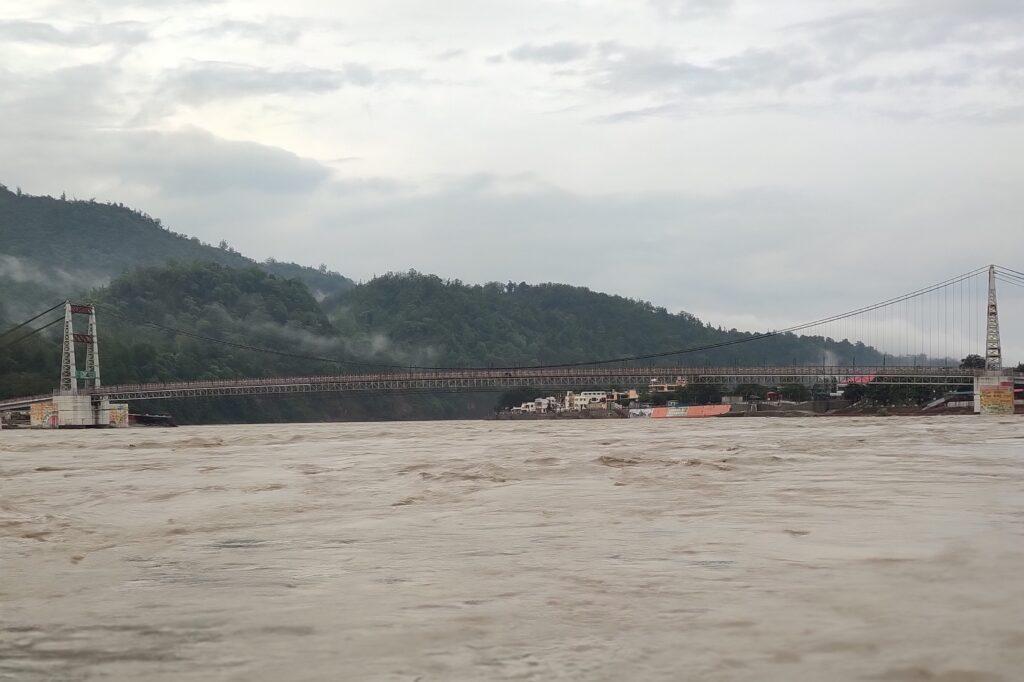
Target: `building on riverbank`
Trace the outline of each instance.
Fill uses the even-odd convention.
[[[638,401],[639,397],[637,390],[631,389],[624,391],[611,389],[574,392],[569,390],[560,398],[555,396],[539,397],[531,401],[524,402],[508,410],[514,414],[534,414],[576,412],[587,410],[607,410],[615,406],[623,407]]]

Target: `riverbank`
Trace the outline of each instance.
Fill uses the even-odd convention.
[[[729,412],[712,417],[719,418],[772,417],[890,417],[929,417],[974,415],[973,408],[965,407],[924,409],[918,406],[884,406],[855,404],[840,400],[829,400],[800,403],[789,403],[733,404]],[[499,421],[539,421],[628,419],[630,415],[628,409],[599,410],[594,409],[556,412],[524,413],[499,412],[493,418]],[[1016,414],[1024,414],[1024,407],[1017,406]]]

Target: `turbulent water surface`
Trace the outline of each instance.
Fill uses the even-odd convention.
[[[1024,419],[951,418],[860,418],[398,423],[204,427],[96,432],[1,432],[0,448],[0,678],[164,680],[462,679],[957,680],[1020,680],[1024,669]]]

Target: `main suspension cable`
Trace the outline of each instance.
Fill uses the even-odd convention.
[[[17,338],[9,341],[0,346],[0,350],[4,350],[28,338],[45,330],[46,329],[63,321],[63,317],[58,317],[47,324]]]
[[[21,323],[0,334],[0,339],[8,335],[17,330],[26,326],[37,319],[66,304],[62,301],[48,309]]]

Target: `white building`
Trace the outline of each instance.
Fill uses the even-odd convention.
[[[533,401],[523,403],[518,407],[514,407],[510,410],[514,413],[535,413],[554,412],[559,410],[562,402],[553,396],[537,398]]]
[[[553,396],[538,398],[533,401],[523,403],[519,406],[510,408],[512,413],[538,413],[568,411],[579,411],[594,408],[604,407],[608,404],[615,402],[627,403],[638,399],[638,393],[634,388],[624,392],[615,390],[605,391],[584,391],[577,393],[568,390],[560,400]]]
[[[638,399],[638,393],[634,388],[627,391],[610,390],[606,391],[583,391],[577,394],[570,391],[566,393],[563,403],[563,410],[580,410],[587,409],[592,406],[616,402],[627,402]]]
[[[580,410],[587,409],[589,405],[595,404],[603,402],[607,399],[607,395],[605,391],[583,391],[578,394],[570,391],[565,394],[563,402],[563,409],[568,410]]]

